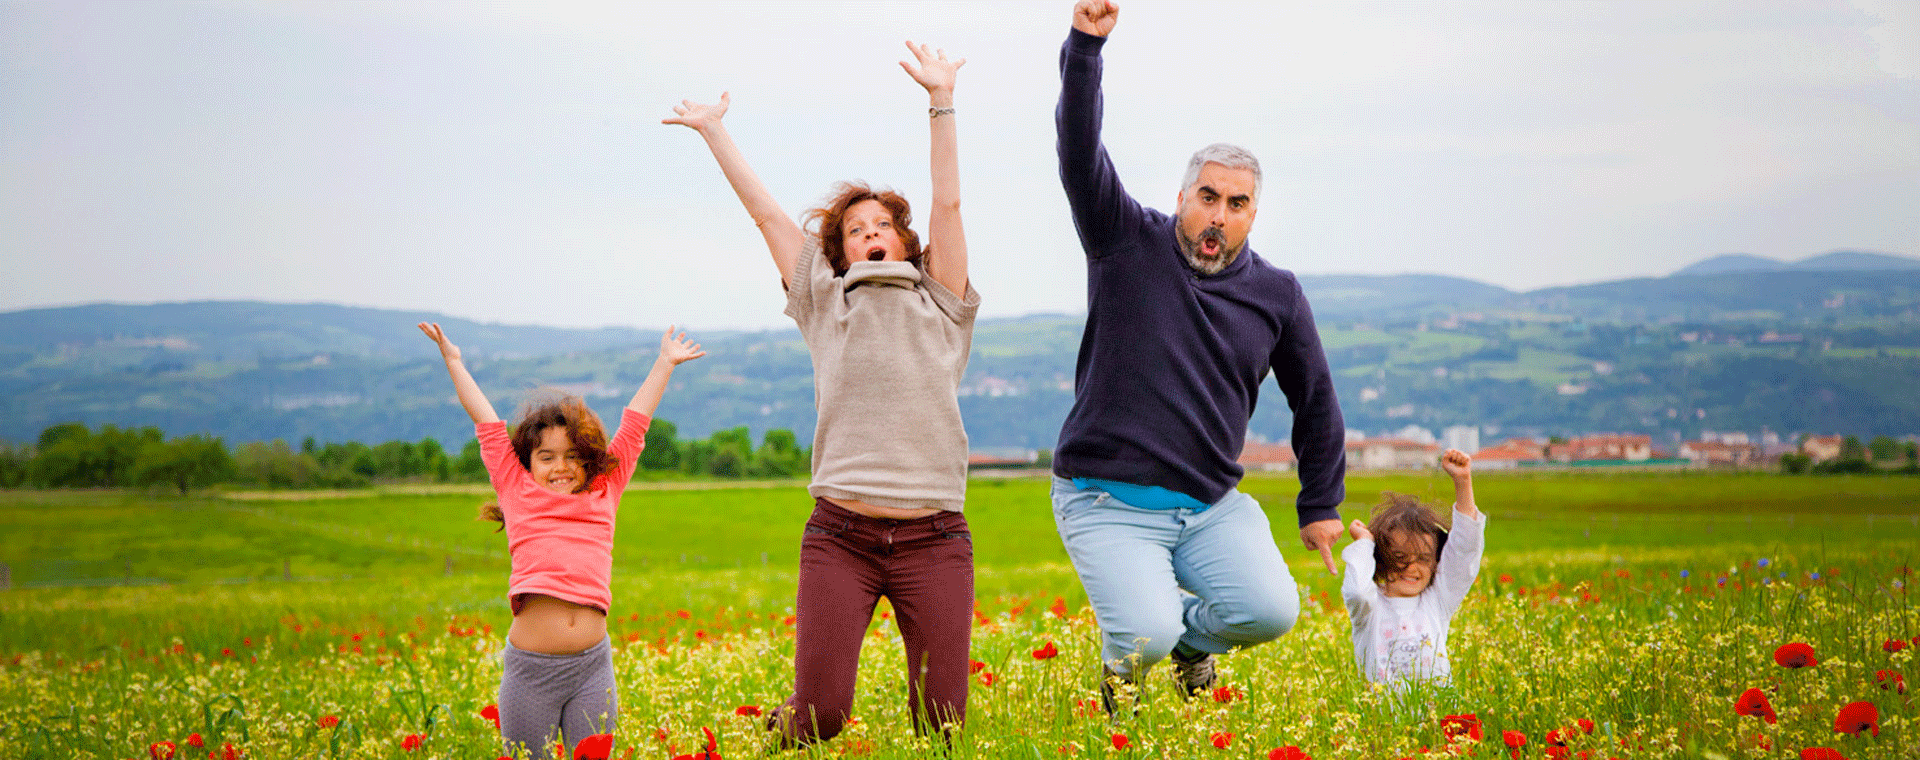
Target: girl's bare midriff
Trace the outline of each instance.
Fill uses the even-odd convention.
[[[855,500],[834,498],[829,500],[834,504],[853,512],[870,517],[897,520],[911,520],[929,516],[942,511],[936,508],[900,508],[874,505]]]
[[[508,641],[519,650],[544,654],[564,655],[579,653],[598,644],[607,637],[606,615],[598,609],[539,594],[526,594],[508,632]]]

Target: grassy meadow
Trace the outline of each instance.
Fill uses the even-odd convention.
[[[1306,600],[1300,625],[1281,640],[1221,658],[1222,691],[1187,703],[1155,669],[1138,715],[1109,721],[1097,705],[1097,631],[1052,525],[1044,479],[974,479],[969,494],[979,601],[972,656],[979,662],[958,757],[1264,757],[1291,745],[1312,758],[1394,758],[1446,752],[1480,757],[1791,758],[1823,746],[1855,759],[1920,757],[1919,711],[1904,681],[1919,678],[1920,611],[1907,594],[1920,553],[1920,479],[1677,472],[1480,473],[1475,488],[1489,519],[1485,566],[1452,631],[1453,686],[1392,693],[1358,679],[1336,579],[1297,544],[1290,479],[1257,475],[1242,486],[1265,505]],[[149,758],[154,743],[171,742],[180,756],[309,757],[495,758],[500,748],[480,709],[493,702],[506,623],[504,537],[472,519],[483,488],[171,497],[119,492],[0,492],[0,553],[13,587],[0,593],[0,758]],[[799,483],[739,487],[636,483],[624,501],[616,534],[613,628],[621,702],[614,757],[667,758],[701,751],[711,728],[721,757],[760,757],[771,749],[750,713],[777,705],[791,685],[791,619],[800,527],[810,503]],[[907,728],[899,638],[882,606],[863,656],[855,725],[842,737],[789,757],[925,757],[935,748]],[[1451,487],[1440,475],[1350,476],[1347,517],[1361,516],[1384,489],[1446,501]],[[1874,705],[1874,729],[1856,736],[1834,731],[1838,711],[1856,701]],[[1817,664],[1793,669],[1775,663],[1775,649],[1793,641],[1812,646]],[[1736,714],[1735,703],[1749,689],[1760,689],[1777,720]],[[1482,739],[1447,737],[1441,716],[1474,713]],[[1033,656],[1051,642],[1057,657]]]

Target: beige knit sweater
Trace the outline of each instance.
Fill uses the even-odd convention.
[[[979,296],[969,285],[964,297],[957,296],[910,262],[853,262],[844,276],[836,276],[816,240],[810,240],[795,265],[785,313],[796,321],[812,356],[818,420],[813,441],[811,496],[850,499],[885,507],[963,510],[966,484],[967,439],[957,404],[957,389],[966,369]]]

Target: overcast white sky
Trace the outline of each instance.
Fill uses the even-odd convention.
[[[776,275],[757,234],[694,133],[658,123],[682,97],[709,100],[731,89],[730,130],[783,204],[796,216],[839,178],[865,178],[927,202],[926,97],[898,67],[907,37],[968,57],[958,88],[964,194],[973,276],[989,316],[1084,309],[1084,268],[1055,172],[1052,125],[1059,51],[1072,2],[747,2],[662,4],[536,2],[0,2],[0,310],[95,302],[260,299],[432,310],[489,321],[573,326],[682,324],[704,329],[786,327]],[[1268,176],[1251,244],[1269,260],[1302,273],[1443,273],[1518,289],[1664,274],[1712,254],[1744,252],[1792,261],[1843,247],[1920,256],[1920,1],[1222,3],[1126,0],[1107,50],[1106,138],[1130,190],[1147,205],[1170,209],[1187,155],[1207,142],[1240,142],[1261,157]]]

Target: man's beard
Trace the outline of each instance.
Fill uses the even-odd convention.
[[[1243,246],[1229,248],[1223,231],[1217,227],[1207,227],[1196,237],[1190,237],[1176,224],[1177,233],[1181,244],[1182,253],[1192,268],[1203,275],[1214,275],[1222,271],[1235,261]],[[1210,238],[1218,242],[1220,254],[1216,259],[1208,260],[1201,255],[1201,244]]]

